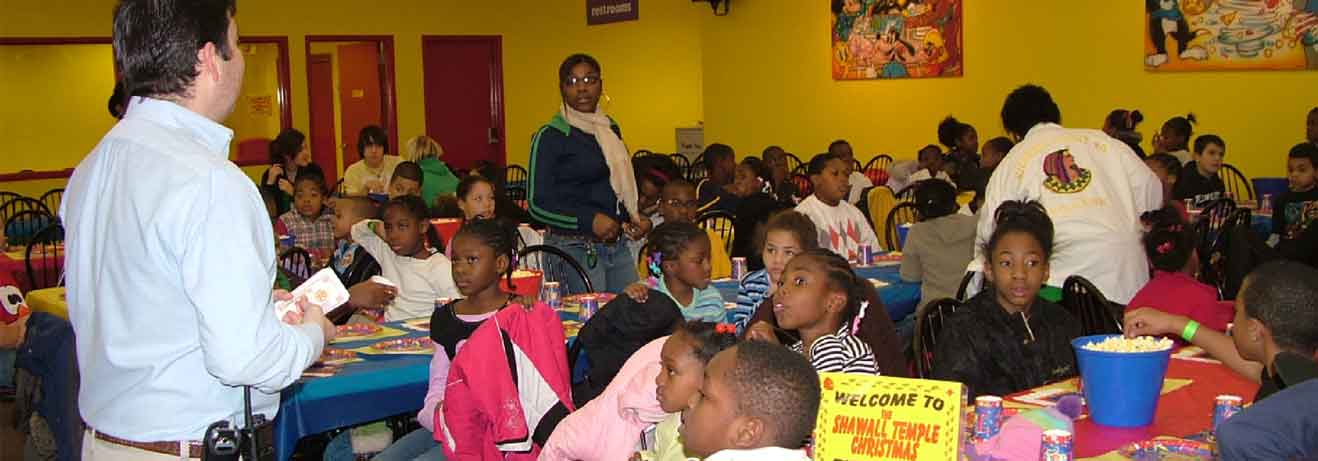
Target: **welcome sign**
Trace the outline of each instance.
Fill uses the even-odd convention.
[[[638,4],[639,0],[586,0],[587,25],[596,25],[635,20],[639,18],[638,11]]]
[[[839,373],[822,373],[821,378],[822,395],[815,434],[815,459],[819,461],[899,460],[904,461],[957,461],[961,450],[966,401],[965,389],[961,383]]]

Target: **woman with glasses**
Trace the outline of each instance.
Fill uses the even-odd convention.
[[[528,198],[531,215],[548,227],[545,243],[563,249],[583,266],[596,290],[618,293],[637,279],[632,253],[622,237],[626,234],[636,240],[650,230],[651,223],[637,212],[639,195],[629,152],[622,140],[619,126],[600,109],[600,98],[603,92],[600,64],[592,56],[576,53],[566,59],[559,67],[560,94],[562,102],[558,112],[533,138],[529,162],[530,189]],[[569,280],[568,292],[582,291]]]

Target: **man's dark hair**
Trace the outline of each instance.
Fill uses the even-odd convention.
[[[412,180],[418,183],[418,185],[422,185],[424,176],[421,168],[417,163],[409,161],[404,161],[397,165],[391,177],[391,181],[395,179],[400,178]]]
[[[295,156],[299,153],[306,139],[306,137],[299,130],[289,128],[282,131],[271,142],[269,147],[270,161],[271,165],[282,165],[292,161]]]
[[[1271,331],[1273,339],[1281,349],[1312,357],[1318,350],[1318,281],[1318,269],[1294,261],[1278,260],[1261,265],[1248,275],[1243,289],[1239,294],[1247,315],[1258,320]]]
[[[320,191],[324,195],[328,193],[328,189],[325,177],[320,171],[313,169],[305,169],[298,172],[299,173],[294,181],[295,188],[297,184],[305,182],[312,182]]]
[[[1009,94],[1001,110],[1001,117],[1004,128],[1010,133],[1022,137],[1032,128],[1039,123],[1060,123],[1061,119],[1060,110],[1047,91],[1042,87],[1031,84],[1027,84],[1018,88]]]
[[[848,141],[842,139],[838,139],[830,143],[827,150],[831,154],[838,154],[833,150],[841,146],[846,146],[851,147]]]
[[[949,183],[940,179],[928,179],[916,183],[914,202],[920,212],[921,221],[928,221],[955,213],[958,208],[955,188]]]
[[[1288,154],[1288,158],[1293,159],[1309,159],[1312,167],[1318,168],[1318,147],[1311,143],[1305,142],[1296,145],[1291,148]]]
[[[771,430],[771,445],[791,449],[799,448],[815,427],[821,395],[818,373],[803,356],[780,345],[759,341],[746,341],[735,346],[735,363],[726,376],[731,391],[737,398],[737,414],[761,417]]]
[[[733,159],[735,156],[735,152],[731,146],[719,143],[715,143],[707,146],[702,155],[704,164],[708,171],[712,171],[717,164],[724,159]]]
[[[213,43],[220,57],[227,61],[238,51],[228,47],[228,29],[232,16],[236,14],[236,0],[121,0],[114,12],[113,37],[114,58],[127,94],[131,96],[186,96],[198,75],[198,62],[197,51],[209,43]]]
[[[119,119],[123,117],[127,104],[127,96],[122,81],[117,81],[114,86],[112,93],[107,102],[107,108],[109,112],[114,118]]]
[[[368,146],[377,145],[381,146],[387,156],[389,149],[388,136],[384,129],[377,125],[366,125],[359,132],[357,147],[360,156],[364,157],[364,152]]]

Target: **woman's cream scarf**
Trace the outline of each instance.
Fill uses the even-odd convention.
[[[637,216],[638,192],[630,156],[627,148],[611,127],[612,123],[602,109],[597,108],[594,113],[583,113],[563,104],[561,114],[569,124],[595,137],[600,146],[610,171],[610,183],[620,202],[633,218]]]

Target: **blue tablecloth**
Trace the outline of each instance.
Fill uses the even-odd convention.
[[[901,281],[899,273],[900,267],[899,263],[881,266],[858,267],[854,269],[858,276],[872,280],[879,280],[889,284],[877,290],[890,317],[896,322],[915,312],[920,300],[920,284]],[[736,280],[721,280],[713,283],[727,302],[735,302],[739,284]]]

